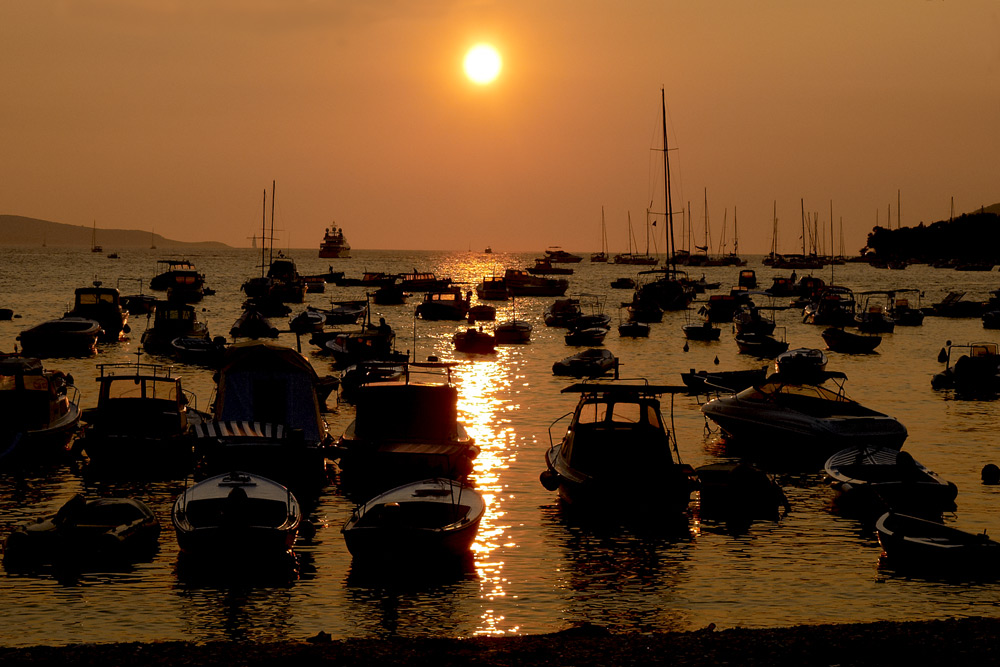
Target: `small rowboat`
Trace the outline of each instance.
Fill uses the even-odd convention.
[[[865,335],[855,334],[836,327],[829,327],[822,332],[822,336],[828,347],[832,351],[849,354],[871,354],[880,344],[883,337],[876,335]]]
[[[1000,543],[988,538],[985,532],[978,534],[967,532],[938,522],[888,511],[877,520],[876,527],[879,541],[883,549],[885,562],[897,567],[923,570],[954,577],[1000,573]]]
[[[909,453],[885,447],[861,445],[844,449],[834,454],[826,461],[824,468],[832,486],[838,493],[837,503],[843,510],[879,514],[889,509],[925,516],[936,516],[956,509],[955,500],[958,490],[955,484],[946,481],[914,459]]]
[[[460,559],[468,556],[486,507],[484,498],[471,487],[455,480],[435,478],[405,484],[380,494],[357,507],[342,529],[348,550],[355,559],[433,562],[442,558]]]

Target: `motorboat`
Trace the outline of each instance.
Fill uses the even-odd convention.
[[[39,359],[9,355],[0,357],[0,406],[5,417],[3,434],[0,438],[0,469],[9,469],[32,463],[64,460],[73,437],[78,428],[81,415],[79,393],[71,376],[59,371],[45,370]]]
[[[405,304],[409,296],[401,286],[393,284],[377,288],[371,295],[374,303],[378,305],[400,305]]]
[[[119,289],[102,287],[100,281],[94,281],[94,285],[90,287],[84,287],[75,289],[74,306],[65,316],[83,318],[98,321],[101,331],[97,340],[105,342],[116,342],[124,338],[130,331],[128,320],[129,312],[122,307]]]
[[[425,320],[461,320],[467,317],[471,305],[470,301],[471,293],[463,294],[460,287],[453,287],[443,291],[427,291],[423,301],[415,308],[415,315]]]
[[[892,291],[892,297],[889,308],[889,315],[898,326],[921,326],[925,315],[919,304],[922,294],[920,290],[915,288],[901,289]],[[917,299],[914,305],[910,300],[910,293]]]
[[[828,285],[816,295],[813,301],[804,308],[803,323],[836,327],[853,326],[855,322],[856,300],[852,291],[848,287],[833,285]]]
[[[284,303],[304,303],[306,290],[306,283],[303,277],[299,272],[293,259],[284,256],[279,252],[278,256],[272,260],[265,277],[270,281],[267,294],[272,297]]]
[[[789,381],[795,381],[806,383],[826,380],[825,373],[828,362],[826,354],[821,350],[813,348],[795,348],[782,353],[776,356],[774,362],[774,371],[779,373]]]
[[[396,382],[402,380],[406,373],[406,362],[395,363],[382,361],[380,362],[360,362],[344,369],[340,378],[340,400],[353,404],[356,400],[358,389],[366,384],[377,382]]]
[[[574,269],[566,267],[562,267],[554,266],[555,262],[546,257],[544,258],[536,258],[534,266],[524,269],[529,273],[533,275],[547,275],[551,274],[560,275],[570,275],[574,273]]]
[[[788,498],[772,476],[747,461],[722,461],[699,466],[694,470],[699,486],[699,499],[698,512],[700,520],[723,520],[732,528],[749,525],[755,520],[777,521],[781,516],[781,511],[789,508]]]
[[[446,291],[451,285],[453,280],[449,277],[437,277],[433,272],[419,271],[415,269],[410,273],[406,273],[398,274],[399,285],[407,292],[423,292]]]
[[[539,478],[546,490],[557,491],[563,503],[601,513],[636,515],[646,513],[656,519],[675,517],[686,509],[696,485],[692,468],[681,462],[660,410],[659,395],[687,392],[686,387],[651,385],[644,381],[598,382],[576,383],[563,389],[562,393],[579,394],[579,400],[564,435],[557,441],[552,436],[553,427],[569,415],[557,419],[549,428],[550,446],[545,455],[546,467]]]
[[[4,567],[9,570],[29,570],[44,564],[64,565],[73,567],[127,563],[151,558],[156,551],[160,530],[159,521],[150,508],[140,500],[131,498],[86,498],[81,494],[75,494],[56,512],[16,526],[4,541]]]
[[[384,272],[372,271],[365,271],[360,278],[348,278],[342,275],[334,281],[338,286],[359,286],[368,289],[376,289],[382,287],[395,285],[399,277],[394,274],[388,274]]]
[[[456,351],[471,354],[494,354],[496,351],[496,340],[493,335],[469,326],[466,330],[457,332],[453,336],[453,341]]]
[[[218,336],[211,339],[194,337],[181,337],[175,338],[171,342],[171,356],[187,364],[199,365],[213,368],[217,368],[220,364],[228,344],[224,337]]]
[[[707,318],[701,323],[689,323],[682,326],[682,330],[685,337],[690,340],[703,341],[714,341],[719,340],[721,333],[721,329],[712,325],[712,321]]]
[[[689,389],[690,393],[696,394],[733,393],[762,382],[767,374],[767,366],[758,368],[741,370],[717,371],[703,370],[697,371],[693,368],[688,372],[680,373],[682,381]]]
[[[468,314],[468,319],[470,323],[490,321],[495,321],[496,317],[496,309],[494,306],[487,304],[478,304],[470,308]]]
[[[734,290],[729,294],[714,294],[710,296],[707,303],[698,311],[710,321],[717,323],[733,321],[735,315],[741,306],[750,302],[750,297],[748,292],[744,290]]]
[[[510,296],[538,296],[545,297],[554,296],[559,297],[564,295],[569,286],[568,280],[561,278],[549,278],[542,276],[534,276],[521,269],[505,269],[504,279]]]
[[[277,558],[288,554],[294,545],[302,518],[302,509],[294,493],[282,484],[260,475],[239,471],[234,471],[205,479],[186,488],[174,502],[171,517],[181,551],[192,556],[224,560]]]
[[[825,371],[821,382],[802,383],[799,378],[786,378],[780,373],[774,373],[761,382],[732,395],[715,398],[701,406],[701,411],[749,454],[758,458],[774,458],[813,463],[819,466],[833,453],[850,446],[863,444],[899,449],[907,437],[907,429],[896,419],[864,406],[848,397],[843,388],[848,376],[838,371]]]
[[[157,261],[157,275],[152,278],[149,284],[149,288],[156,291],[164,291],[179,285],[192,288],[204,286],[204,275],[198,272],[194,265],[186,259],[164,259]]]
[[[876,348],[881,344],[882,337],[878,335],[856,334],[837,327],[828,327],[821,334],[829,349],[836,352],[851,354],[867,354],[874,353]]]
[[[509,298],[508,288],[505,280],[503,276],[486,276],[475,288],[477,296],[480,300],[489,300],[504,301]]]
[[[343,369],[362,362],[376,361],[403,362],[409,357],[405,352],[397,352],[394,347],[395,334],[390,326],[382,318],[379,325],[366,325],[358,331],[345,331],[332,332],[330,336],[316,334],[309,340],[333,356],[335,369]]]
[[[96,344],[102,330],[100,324],[95,320],[79,317],[64,317],[47,321],[20,332],[16,339],[20,341],[22,354],[38,358],[89,356],[97,352]]]
[[[579,298],[558,298],[545,309],[543,318],[546,326],[553,327],[571,327],[582,315],[583,313]]]
[[[610,287],[613,289],[635,289],[636,285],[635,280],[629,277],[620,277],[610,282]]]
[[[336,325],[355,324],[360,320],[366,317],[369,312],[367,300],[349,300],[347,301],[331,301],[333,307],[327,310],[323,310],[312,307],[307,308],[313,312],[318,312],[324,315],[325,319],[324,324],[329,325]]]
[[[619,324],[618,331],[620,337],[635,338],[645,338],[649,336],[651,329],[650,325],[641,321],[628,320]]]
[[[451,380],[451,371],[455,364],[447,362],[410,362],[403,365],[403,374],[398,380],[366,382],[355,391],[356,415],[338,442],[335,450],[346,486],[355,490],[380,491],[405,483],[432,477],[462,479],[470,473],[479,449],[458,418],[458,390]]]
[[[267,338],[277,338],[279,334],[278,329],[272,325],[269,319],[262,313],[249,300],[243,304],[243,311],[234,323],[230,330],[230,335],[234,338],[248,338],[252,339]]]
[[[324,237],[319,248],[319,258],[350,258],[350,253],[351,247],[346,238],[343,229],[335,224],[330,225],[332,226],[325,229]]]
[[[169,354],[172,350],[171,344],[173,340],[179,337],[209,339],[209,333],[207,325],[199,321],[194,307],[188,304],[175,303],[161,300],[156,303],[152,324],[148,325],[141,338],[142,347],[146,352],[156,354]]]
[[[633,301],[639,303],[653,303],[662,310],[686,310],[694,297],[694,292],[688,283],[688,276],[684,271],[669,269],[652,269],[639,272],[637,290]],[[653,321],[648,318],[642,321]]]
[[[738,276],[738,285],[752,291],[757,288],[758,284],[756,274],[754,269],[741,269]]]
[[[602,344],[610,328],[603,326],[575,326],[568,331],[564,337],[566,344],[575,346],[596,345]]]
[[[462,559],[471,555],[470,550],[487,505],[482,495],[469,485],[450,479],[435,478],[411,482],[384,492],[355,508],[342,530],[348,550],[354,559],[382,562],[438,562],[442,559]]]
[[[787,350],[789,345],[787,341],[780,340],[771,335],[755,333],[740,333],[733,336],[736,343],[740,354],[747,354],[761,359],[774,358],[781,353]]]
[[[552,371],[555,375],[589,378],[602,376],[616,369],[618,364],[618,359],[608,349],[591,348],[567,357],[553,364]]]
[[[994,576],[1000,573],[1000,543],[989,538],[985,532],[976,534],[924,518],[890,511],[880,516],[875,525],[885,563],[897,568],[925,571],[941,576],[955,578],[986,575]]]
[[[958,318],[980,318],[986,308],[985,303],[980,301],[972,301],[964,299],[966,292],[962,291],[954,291],[949,293],[939,302],[935,303],[930,306],[930,314],[941,317]]]
[[[945,369],[932,377],[931,384],[933,389],[954,389],[957,395],[969,397],[992,396],[1000,391],[1000,345],[993,342],[977,342],[965,344],[952,344],[949,340],[947,345],[942,350],[939,357],[946,365]]]
[[[773,317],[773,308],[771,317],[766,317],[761,313],[761,309],[752,303],[742,303],[734,314],[732,320],[734,324],[735,333],[740,334],[747,334],[751,333],[755,334],[772,335],[776,327],[776,323]]]
[[[300,335],[322,331],[326,323],[326,315],[322,312],[318,310],[308,308],[289,320],[289,329],[294,333]]]
[[[578,263],[582,261],[582,256],[575,255],[564,250],[558,246],[549,246],[544,252],[545,258],[554,263]]]
[[[893,297],[893,292],[881,290],[870,290],[858,293],[858,296],[862,297],[861,308],[856,317],[856,325],[861,332],[871,334],[893,333],[895,326],[895,321],[889,312]]]
[[[824,469],[831,485],[837,493],[836,503],[843,511],[870,515],[874,518],[889,510],[922,516],[936,516],[956,510],[955,500],[958,490],[956,485],[946,481],[917,461],[907,452],[891,448],[869,446],[861,443],[835,453],[825,462]]]
[[[270,341],[248,341],[233,344],[227,349],[218,373],[212,420],[195,426],[195,451],[198,474],[211,475],[233,470],[262,475],[308,495],[328,482],[325,458],[327,447],[331,442],[327,425],[322,416],[316,388],[318,377],[309,360],[293,349]]]
[[[136,362],[126,363],[99,364],[97,406],[83,410],[82,421],[86,424],[82,436],[75,441],[74,450],[85,455],[92,469],[115,476],[146,478],[151,476],[182,477],[188,473],[193,462],[191,428],[205,416],[197,412],[196,397],[183,389],[180,377],[173,374],[169,366]]]
[[[494,336],[497,344],[518,344],[531,342],[530,341],[533,328],[531,323],[525,320],[521,320],[517,319],[516,305],[516,300],[512,300],[512,311],[510,319],[505,320],[495,325],[494,330]]]

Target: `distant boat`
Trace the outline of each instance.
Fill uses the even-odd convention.
[[[91,252],[103,252],[102,246],[98,245],[96,241],[96,219],[94,222],[92,234],[92,245]]]
[[[602,207],[602,248],[601,252],[592,254],[590,260],[592,262],[607,262],[608,260],[606,228],[603,205]]]
[[[319,249],[319,258],[350,258],[350,246],[342,229],[333,224],[331,227],[326,229],[323,240]]]

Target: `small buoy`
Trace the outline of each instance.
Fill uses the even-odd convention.
[[[720,361],[717,355],[716,355],[714,359],[714,363],[715,365],[719,365],[720,363]]]
[[[684,352],[688,352],[689,350],[689,346],[687,342],[684,343],[683,350]]]
[[[948,360],[948,354],[947,349],[943,347],[940,351],[938,357],[938,361],[941,363],[946,363]]]
[[[991,485],[1000,484],[1000,467],[991,463],[984,466],[981,473],[982,483]]]

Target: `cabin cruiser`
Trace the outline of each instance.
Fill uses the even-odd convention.
[[[448,289],[451,285],[452,281],[450,277],[439,278],[432,272],[423,272],[415,269],[410,273],[398,274],[399,284],[404,290],[409,292],[422,291],[440,291]]]
[[[0,408],[5,416],[4,432],[0,441],[0,468],[7,469],[28,463],[63,460],[80,420],[79,394],[72,377],[61,372],[44,370],[39,359],[12,356],[0,357]]]
[[[149,288],[158,291],[165,291],[171,288],[179,286],[189,289],[201,288],[204,284],[204,275],[198,272],[192,263],[185,259],[179,260],[168,259],[157,261],[158,273],[149,283]]]
[[[780,372],[772,374],[762,382],[730,396],[716,398],[701,406],[701,411],[752,455],[762,458],[778,457],[796,459],[807,459],[819,465],[832,453],[853,445],[862,444],[899,449],[908,435],[906,428],[894,418],[866,407],[847,397],[843,387],[847,375],[838,371],[825,371],[807,383],[796,377],[789,378]]]
[[[774,369],[776,373],[780,373],[787,381],[795,381],[803,383],[821,382],[826,379],[824,374],[828,363],[827,355],[821,350],[814,348],[795,348],[784,352],[776,356],[774,362]]]
[[[162,475],[179,477],[188,473],[192,462],[191,427],[202,420],[194,405],[189,411],[194,395],[183,390],[180,377],[173,375],[169,366],[141,363],[99,364],[97,406],[84,410],[82,419],[86,425],[82,437],[75,441],[73,450],[84,454],[93,468],[104,474],[145,477]]]
[[[558,442],[553,441],[552,428],[568,415],[558,418],[549,428],[550,446],[546,453],[546,470],[541,473],[540,480],[546,489],[557,492],[563,502],[600,512],[620,512],[624,507],[629,515],[645,510],[661,518],[678,515],[686,509],[696,485],[691,467],[681,463],[660,410],[659,395],[686,392],[686,387],[651,385],[645,382],[623,381],[619,382],[585,382],[565,387],[561,393],[579,394],[579,399],[566,432]]]
[[[1000,344],[993,342],[977,342],[965,344],[952,344],[949,340],[947,346],[941,350],[938,358],[946,364],[945,369],[932,377],[931,384],[933,389],[954,389],[959,396],[993,396],[1000,391]]]
[[[464,320],[470,310],[471,292],[464,295],[459,287],[453,287],[443,291],[428,291],[425,295],[423,302],[416,307],[415,314],[425,320]]]
[[[170,354],[172,350],[172,341],[177,337],[209,339],[209,334],[207,325],[197,320],[197,315],[193,306],[169,301],[158,301],[155,307],[152,324],[142,333],[141,342],[144,351],[155,354]]]
[[[217,385],[212,420],[195,427],[195,452],[199,474],[218,474],[225,471],[240,470],[253,474],[262,474],[297,491],[313,491],[327,483],[325,460],[326,448],[330,440],[326,423],[321,416],[316,387],[319,378],[307,358],[292,349],[269,341],[249,341],[233,344],[227,349],[217,376]]]
[[[829,285],[817,294],[814,300],[803,309],[803,323],[837,327],[852,326],[856,324],[855,319],[856,301],[853,293],[849,288],[833,285]]]
[[[504,301],[509,298],[508,288],[505,280],[503,276],[486,276],[475,288],[477,296],[481,300],[491,300]]]
[[[94,286],[75,289],[74,308],[66,313],[66,317],[78,317],[97,321],[102,329],[97,340],[104,342],[117,342],[130,332],[130,328],[127,323],[129,314],[122,306],[119,289],[102,287],[100,281],[94,281]]]
[[[562,278],[549,278],[541,276],[534,276],[522,269],[505,269],[504,278],[509,294],[513,296],[563,296],[569,287],[569,280]]]
[[[403,364],[403,374],[396,380],[366,382],[355,391],[356,415],[337,444],[336,450],[345,480],[350,487],[381,491],[403,483],[431,477],[464,478],[469,474],[479,450],[458,418],[458,391],[451,379],[451,371],[455,364],[446,362],[413,362]],[[389,364],[393,369],[400,364]]]

